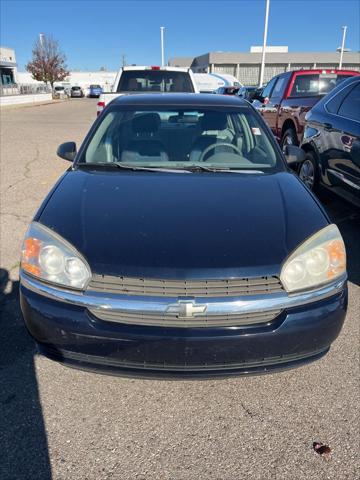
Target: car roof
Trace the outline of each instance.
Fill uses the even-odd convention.
[[[331,92],[336,89],[337,89],[338,92],[338,87],[343,86],[343,87],[348,85],[354,83],[360,82],[360,76],[358,75],[356,76],[352,76],[344,80],[335,87]]]
[[[206,93],[202,94],[196,93],[154,93],[150,94],[130,94],[122,95],[114,99],[111,103],[111,105],[124,106],[144,106],[149,105],[162,107],[167,106],[183,105],[189,107],[189,106],[220,107],[249,107],[248,103],[236,96],[230,96],[218,95],[211,93]]]
[[[184,67],[162,66],[142,66],[135,65],[131,66],[125,66],[120,69],[123,71],[159,71],[180,72],[189,72],[189,68],[188,67]]]
[[[350,70],[340,69],[332,68],[334,69],[326,68],[324,69],[308,69],[294,70],[287,72],[282,72],[285,73],[292,73],[293,75],[312,74],[334,74],[347,75],[358,76],[359,74],[360,73],[355,70]]]
[[[336,96],[344,89],[348,86],[354,84],[360,83],[360,76],[352,76],[338,84],[335,88],[334,88],[318,102],[317,102],[313,108],[315,112],[315,110],[322,110],[327,102],[329,101]]]

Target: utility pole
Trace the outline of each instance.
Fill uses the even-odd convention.
[[[122,67],[126,66],[126,55],[124,54],[123,53],[121,57],[122,61],[121,59],[122,63]]]
[[[338,68],[340,69],[342,68],[343,56],[345,45],[346,34],[347,30],[347,26],[342,26],[343,31],[342,42],[340,53],[340,57],[339,66]]]
[[[161,65],[163,68],[165,64],[164,49],[164,33],[165,27],[161,26],[163,27],[160,27],[161,41]]]
[[[266,0],[265,22],[264,27],[263,47],[262,52],[261,68],[260,73],[259,87],[262,87],[264,78],[265,60],[265,53],[267,41],[268,23],[270,0]]]

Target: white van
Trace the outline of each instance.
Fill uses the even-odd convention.
[[[202,73],[194,73],[194,78],[200,93],[213,93],[221,87],[228,87],[232,86],[237,87],[241,87],[242,85],[236,78],[231,75],[226,74]]]

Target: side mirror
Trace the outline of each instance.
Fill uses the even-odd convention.
[[[305,152],[301,148],[294,145],[285,145],[284,150],[284,154],[288,165],[296,164],[297,163],[301,163],[305,160],[306,156]]]
[[[75,157],[77,152],[76,149],[76,143],[74,142],[67,142],[60,144],[57,150],[57,155],[61,158],[72,162],[73,161]]]
[[[252,92],[252,100],[257,100],[261,102],[262,103],[264,102],[264,98],[262,94],[263,93],[263,89],[261,88],[259,88]]]

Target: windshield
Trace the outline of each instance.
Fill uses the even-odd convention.
[[[90,85],[90,88],[95,89],[100,89],[101,88],[100,85]]]
[[[291,97],[302,97],[324,95],[328,93],[337,85],[346,79],[351,75],[331,73],[327,74],[324,74],[313,74],[297,75],[291,92]]]
[[[158,70],[141,70],[137,71],[131,70],[122,72],[117,90],[117,92],[190,92],[194,92],[189,73],[185,72],[164,71]]]
[[[64,90],[64,87],[62,86],[57,86],[53,89],[56,91],[60,91]]]
[[[75,86],[71,88],[73,89],[71,90],[80,90],[81,88],[82,87]]]
[[[263,172],[284,169],[283,162],[279,158],[273,142],[254,112],[249,107],[237,107],[231,110],[187,109],[177,107],[164,110],[153,109],[149,110],[139,109],[133,110],[113,109],[103,116],[101,121],[81,156],[79,163],[118,164],[144,167],[188,169],[194,167],[257,170]]]

